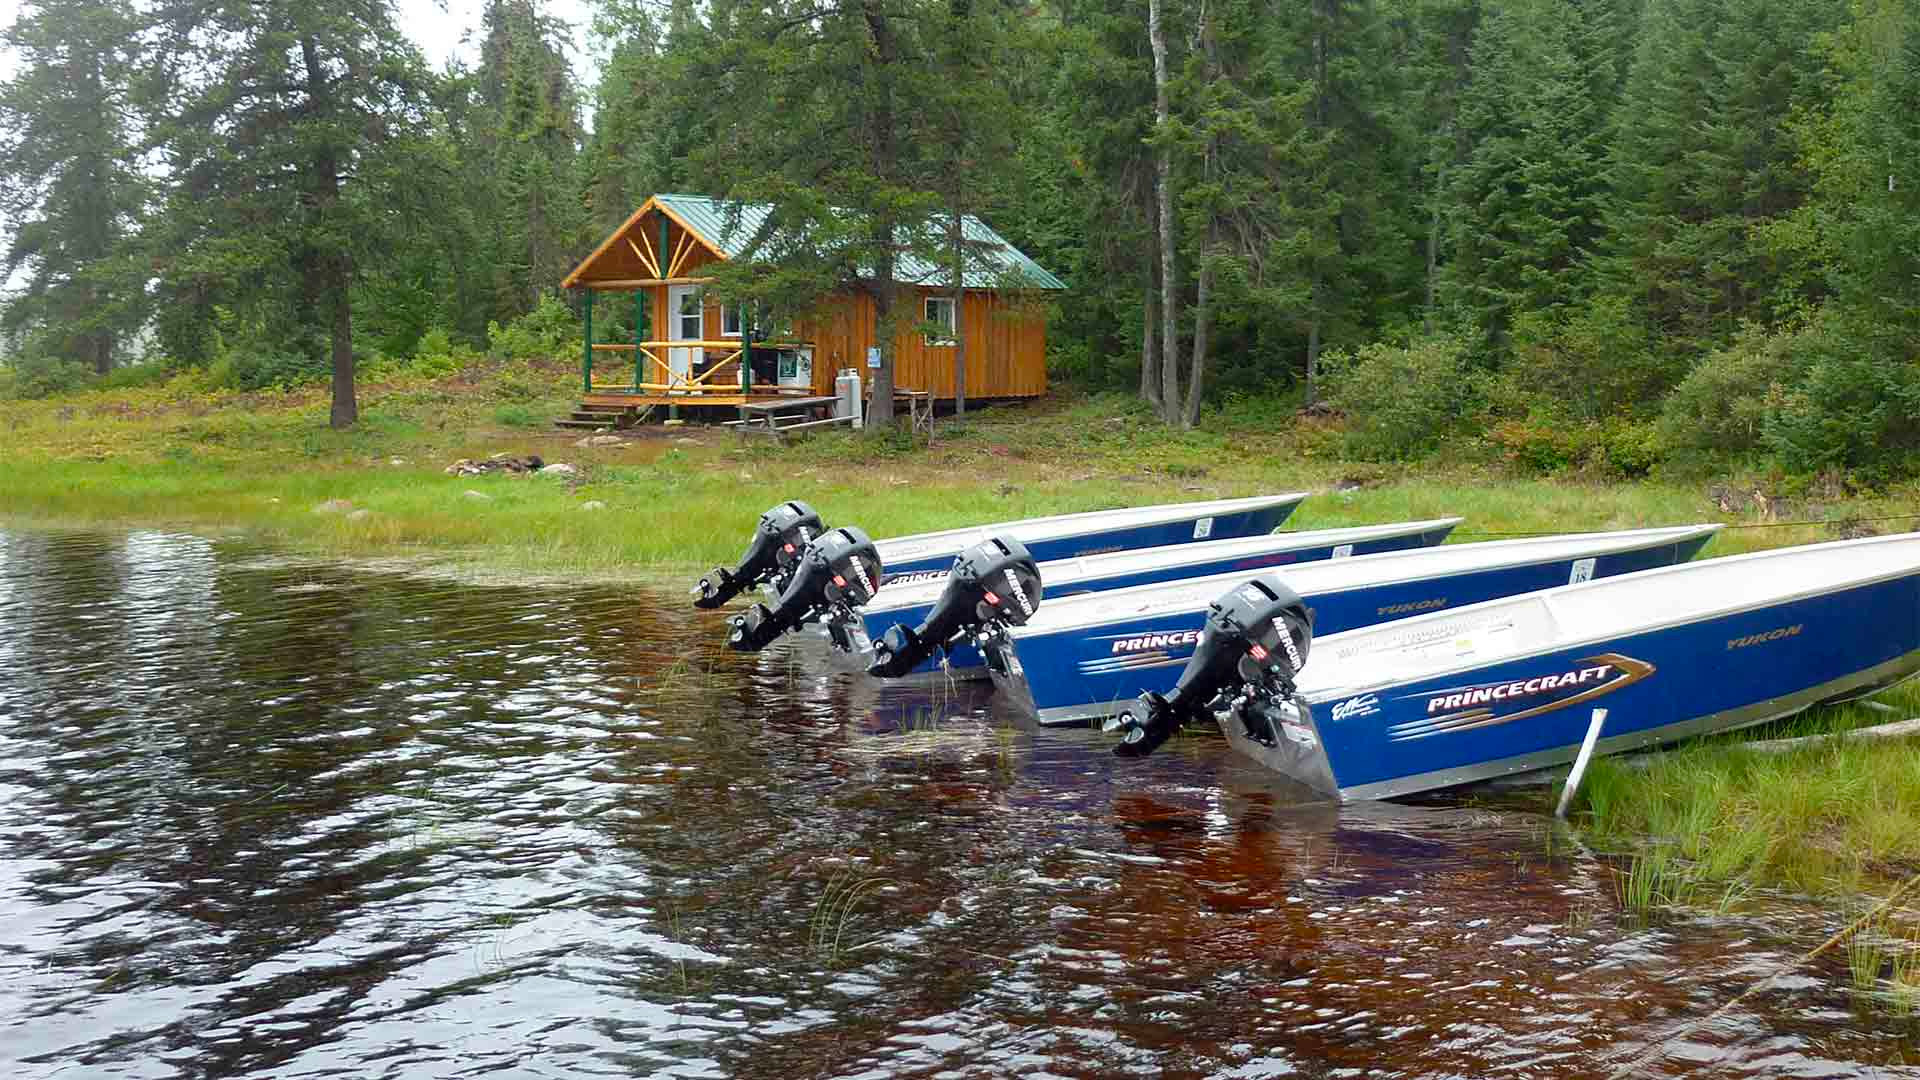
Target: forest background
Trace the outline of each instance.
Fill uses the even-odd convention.
[[[355,379],[401,370],[446,373],[493,355],[577,355],[576,299],[555,291],[566,270],[651,193],[674,191],[769,203],[820,241],[725,276],[714,288],[779,320],[815,301],[853,266],[880,267],[955,210],[980,216],[1070,285],[1049,310],[1050,369],[1073,386],[1139,394],[1170,425],[1199,424],[1209,409],[1286,418],[1323,402],[1344,415],[1354,456],[1412,460],[1468,436],[1541,470],[1587,462],[1622,477],[1685,461],[1740,462],[1872,488],[1920,473],[1920,11],[1913,0],[1118,0],[776,0],[596,0],[597,84],[582,85],[567,55],[572,34],[530,0],[493,0],[482,11],[475,58],[434,70],[382,0],[40,0],[5,32],[15,72],[0,88],[0,206],[8,231],[0,399],[169,381],[252,391],[332,380],[332,422],[353,424]]]

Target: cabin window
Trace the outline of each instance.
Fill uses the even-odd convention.
[[[720,308],[721,337],[741,337],[740,310],[737,305],[728,305],[722,304]]]
[[[698,294],[690,291],[680,295],[679,300],[677,340],[700,340],[704,338],[702,299]]]
[[[955,305],[952,297],[926,297],[925,302],[925,320],[932,327],[925,337],[925,344],[932,346],[952,346],[956,344],[955,331]]]

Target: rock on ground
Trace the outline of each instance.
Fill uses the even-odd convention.
[[[580,509],[584,511],[596,511],[604,509],[606,504],[599,500],[590,500],[580,505]]]
[[[566,463],[552,463],[544,466],[537,471],[542,475],[551,475],[569,478],[577,476],[579,472],[576,466]]]
[[[353,509],[353,502],[343,499],[330,499],[313,506],[313,513],[330,514],[345,513]]]
[[[447,475],[480,475],[495,472],[521,474],[540,471],[545,463],[538,455],[529,455],[522,458],[500,453],[481,461],[460,458],[444,470]]]
[[[481,501],[491,501],[492,497],[479,491],[472,489],[468,489],[463,493],[465,498]]]

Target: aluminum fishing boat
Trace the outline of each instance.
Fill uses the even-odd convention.
[[[1248,579],[1246,574],[1229,574],[1048,601],[1024,625],[1010,627],[986,647],[992,676],[1012,709],[1048,724],[1086,723],[1116,714],[1141,693],[1169,691],[1194,653],[1211,604],[1225,591]],[[1716,523],[1684,526],[1464,544],[1312,563],[1262,575],[1293,587],[1314,609],[1318,633],[1331,633],[1546,588],[1669,565],[1692,558],[1720,527]]]
[[[1115,509],[1019,520],[883,539],[872,545],[885,577],[880,583],[943,579],[960,552],[993,536],[1015,540],[1036,560],[1054,560],[1121,550],[1263,535],[1274,531],[1308,494],[1306,492]],[[747,549],[735,569],[715,568],[692,588],[696,607],[716,608],[746,590],[762,587],[776,595],[786,588],[810,543],[829,531],[815,511],[805,502],[789,501],[762,514]]]
[[[1237,713],[1214,712],[1235,746],[1257,761],[1342,801],[1387,798],[1551,766],[1574,758],[1596,707],[1607,709],[1596,752],[1613,753],[1764,722],[1820,704],[1863,696],[1920,672],[1920,532],[1731,556],[1577,584],[1312,640],[1310,658],[1301,640],[1295,686],[1275,708],[1263,708],[1246,660],[1217,687],[1190,686],[1213,701],[1246,702]],[[1226,651],[1251,658],[1250,636]]]
[[[941,579],[962,550],[995,536],[1019,540],[1035,560],[1042,562],[1108,552],[1262,535],[1274,531],[1309,493],[1297,493],[1158,505],[1071,514],[968,527],[878,540],[876,546],[886,574],[884,584]]]
[[[1453,517],[1391,524],[1282,533],[1228,540],[1215,540],[1093,555],[1036,564],[1048,607],[1075,596],[1172,581],[1434,546],[1442,543],[1462,519]],[[829,633],[836,646],[836,656],[865,668],[872,656],[872,646],[895,625],[922,626],[946,589],[948,574],[945,570],[910,581],[890,583],[854,615],[856,621],[841,633]],[[944,677],[986,678],[985,660],[975,646],[965,641],[954,646],[942,663],[935,656],[918,662],[911,670],[920,674],[943,668]]]

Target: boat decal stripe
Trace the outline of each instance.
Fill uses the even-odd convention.
[[[1392,741],[1405,741],[1515,722],[1581,704],[1641,681],[1657,671],[1653,664],[1620,654],[1611,652],[1579,659],[1580,668],[1560,674],[1474,686],[1443,695],[1430,695],[1430,709],[1448,708],[1471,702],[1473,707],[1394,725],[1387,730]],[[1500,703],[1574,687],[1582,687],[1575,693],[1503,715],[1495,711]]]

